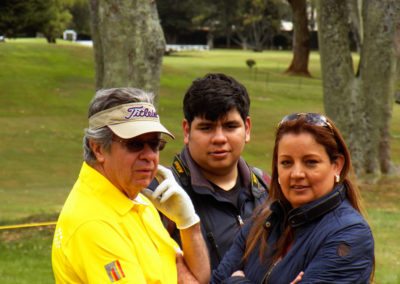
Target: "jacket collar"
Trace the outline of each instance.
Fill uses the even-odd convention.
[[[196,163],[192,158],[190,154],[187,146],[185,146],[181,153],[181,158],[186,164],[190,174],[190,179],[194,190],[198,193],[205,193],[202,191],[197,191],[196,188],[207,188],[213,192],[215,191],[211,183],[203,176],[199,167]],[[251,174],[250,170],[248,166],[241,156],[238,162],[238,174],[243,184],[248,188],[249,188],[251,181]]]
[[[303,206],[293,209],[288,212],[288,222],[291,227],[296,228],[301,226],[314,220],[332,210],[339,206],[346,197],[346,187],[342,184],[338,184],[334,189],[334,190],[327,195],[321,198]]]

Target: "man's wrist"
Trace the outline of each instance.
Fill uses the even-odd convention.
[[[198,215],[195,212],[194,215],[193,215],[189,218],[183,222],[179,223],[181,224],[176,224],[178,229],[180,230],[184,230],[189,228],[195,225],[200,223],[200,219]]]

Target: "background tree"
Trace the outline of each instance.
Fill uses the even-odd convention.
[[[138,87],[149,91],[158,92],[161,69],[162,59],[165,49],[165,41],[158,17],[157,9],[155,1],[129,0],[114,1],[98,0],[90,0],[90,8],[92,28],[92,36],[94,48],[96,75],[96,89],[102,88],[126,86]]]
[[[67,0],[27,0],[23,1],[13,0],[2,0],[0,3],[0,32],[6,36],[11,38],[19,36],[36,36],[37,33],[42,33],[46,38],[49,43],[55,43],[56,39],[57,38],[61,37],[63,31],[67,26],[71,18],[68,8],[72,1]]]
[[[35,18],[31,15],[34,13],[34,8],[29,1],[5,0],[0,2],[0,33],[10,38],[15,37],[25,29],[30,21],[30,19]]]
[[[50,6],[49,4],[45,13],[43,13],[44,18],[41,19],[46,19],[40,29],[46,39],[48,43],[56,43],[56,39],[60,37],[70,22],[72,18],[72,16],[69,11],[69,5],[72,3],[68,1],[54,0],[50,0]]]
[[[210,48],[214,48],[214,41],[215,37],[222,36],[224,37],[226,42],[225,46],[229,48],[231,47],[232,29],[232,24],[233,18],[237,12],[236,8],[238,0],[202,0],[204,1],[199,1],[199,5],[196,9],[196,14],[193,19],[193,23],[199,26],[205,27],[207,30],[207,44]]]
[[[161,23],[167,43],[172,44],[178,42],[180,37],[191,33],[197,30],[207,30],[207,43],[211,49],[214,45],[213,41],[215,36],[219,36],[223,35],[226,39],[226,47],[230,47],[232,32],[232,27],[233,19],[238,12],[237,9],[237,4],[238,0],[204,0],[200,1],[192,0],[183,1],[175,0],[165,0],[157,2],[157,6]]]
[[[272,45],[272,40],[274,36],[279,31],[280,26],[282,6],[284,2],[276,0],[239,0],[238,10],[238,14],[235,19],[233,32],[235,36],[233,40],[245,49],[252,49],[256,51],[262,51],[267,44]]]
[[[208,5],[214,5],[213,14],[210,14],[213,16],[213,20],[215,33],[220,35],[224,35],[226,39],[226,47],[231,48],[233,32],[233,28],[236,18],[241,12],[239,9],[239,4],[240,0],[208,0]]]
[[[69,10],[72,16],[72,20],[70,23],[69,28],[75,30],[81,38],[90,39],[91,32],[90,27],[90,17],[88,17],[89,13],[89,5],[87,0],[75,0],[73,4],[70,6]]]
[[[355,72],[350,48],[349,35],[350,28],[348,23],[349,15],[348,6],[345,0],[320,0],[319,4],[318,17],[319,40],[325,109],[328,116],[332,117],[343,132],[351,150],[354,163],[357,173],[387,173],[391,171],[389,127],[393,104],[394,85],[396,78],[396,62],[394,48],[395,36],[399,34],[400,22],[400,0],[362,1],[360,20],[363,28],[359,68],[359,72]]]
[[[201,8],[199,4],[202,4],[201,1],[189,0],[184,1],[176,0],[163,0],[157,2],[157,7],[161,24],[167,43],[172,44],[177,43],[178,39],[178,35],[192,32],[192,31],[198,27],[193,20],[196,15],[202,12],[197,9]]]
[[[308,69],[309,56],[310,52],[310,34],[308,26],[307,7],[306,0],[287,0],[290,4],[292,10],[293,28],[293,56],[292,61],[285,73],[293,75],[299,75],[309,77],[311,76]]]

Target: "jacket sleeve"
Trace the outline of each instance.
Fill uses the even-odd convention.
[[[335,232],[327,237],[313,259],[305,269],[303,278],[301,283],[369,283],[369,279],[372,271],[374,260],[374,242],[372,234],[369,227],[364,223],[358,223],[343,228]]]
[[[226,253],[217,268],[213,271],[212,276],[211,283],[247,283],[245,282],[231,282],[226,279],[231,277],[232,273],[238,270],[243,270],[242,263],[242,259],[244,252],[246,243],[246,239],[248,234],[251,227],[252,222],[248,222],[238,233],[233,242],[230,248]],[[235,276],[233,280],[238,280]]]
[[[253,284],[255,283],[251,281],[245,277],[237,276],[233,276],[223,281],[222,284]]]

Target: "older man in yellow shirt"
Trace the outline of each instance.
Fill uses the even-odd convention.
[[[99,90],[89,106],[89,127],[85,130],[84,145],[84,161],[79,176],[62,209],[55,232],[52,253],[52,262],[56,283],[177,283],[178,281],[208,283],[210,270],[206,246],[200,232],[199,219],[188,196],[175,181],[170,171],[159,165],[159,151],[164,148],[166,141],[161,138],[161,134],[172,135],[161,123],[152,102],[152,95],[141,90],[132,88]],[[162,225],[157,209],[176,222],[181,233],[184,262],[179,261],[181,250]],[[154,192],[145,188],[156,175],[163,180]]]

